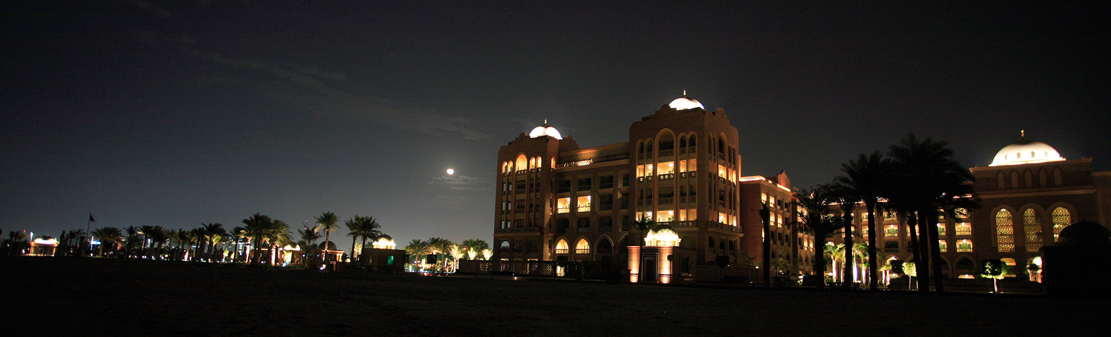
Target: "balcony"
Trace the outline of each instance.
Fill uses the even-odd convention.
[[[590,254],[590,250],[588,249],[575,249],[575,254],[578,255],[588,255]]]
[[[555,249],[555,254],[560,255],[565,255],[569,253],[569,249]]]
[[[658,179],[661,180],[668,180],[676,178],[674,173],[668,173],[666,174],[662,174],[658,175]]]
[[[513,228],[496,229],[496,233],[538,233],[540,228],[538,227],[517,227]]]

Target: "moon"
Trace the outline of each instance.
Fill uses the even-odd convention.
[[[455,173],[454,169],[448,168],[446,171],[447,174],[449,175],[453,175]]]

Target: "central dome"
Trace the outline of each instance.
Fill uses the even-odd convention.
[[[683,96],[672,101],[669,105],[672,109],[680,110],[699,109],[705,109],[703,105],[698,101],[694,99],[688,98],[684,90]]]
[[[1023,137],[1018,141],[1002,148],[995,156],[991,166],[1013,165],[1037,163],[1065,160],[1055,149],[1047,144],[1040,142],[1027,140],[1024,136],[1023,131]]]
[[[537,137],[547,136],[562,140],[561,134],[553,127],[548,126],[546,119],[544,124],[535,128],[530,132],[529,136],[532,138],[539,138]]]

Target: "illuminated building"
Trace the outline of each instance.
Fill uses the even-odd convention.
[[[972,210],[957,209],[955,218],[945,215],[939,218],[939,231],[943,273],[949,277],[970,278],[978,277],[983,261],[998,259],[1011,266],[1011,276],[1018,276],[1017,270],[1025,270],[1030,264],[1040,264],[1041,248],[1054,245],[1062,229],[1072,224],[1084,221],[1097,223],[1106,228],[1111,226],[1111,172],[1091,172],[1091,158],[1065,159],[1052,147],[1044,143],[1028,140],[1023,136],[1020,140],[1004,147],[998,152],[989,166],[970,168],[975,180],[973,186],[974,194],[980,198],[981,208]],[[877,228],[877,248],[885,253],[887,259],[913,260],[908,230],[904,219],[885,211],[876,221],[883,221]],[[866,227],[866,210],[859,206],[854,215],[858,230]],[[1038,270],[1033,270],[1030,280],[1038,280]],[[835,235],[833,242],[839,243],[841,238]],[[867,237],[858,235],[859,241]]]
[[[494,259],[507,262],[516,272],[527,273],[541,265],[528,262],[553,261],[593,261],[619,267],[629,261],[655,264],[651,271],[631,266],[631,279],[638,279],[638,274],[653,275],[646,281],[667,282],[674,278],[692,279],[701,266],[715,264],[720,256],[734,264],[742,254],[741,240],[743,236],[738,220],[740,159],[737,149],[738,131],[730,123],[723,110],[707,111],[699,102],[684,95],[631,125],[628,142],[582,149],[571,136],[563,136],[546,122],[499,149],[495,218]],[[647,218],[668,226],[645,236],[655,235],[641,252],[642,234],[632,227],[633,220]],[[660,240],[658,235],[676,235],[677,241]]]

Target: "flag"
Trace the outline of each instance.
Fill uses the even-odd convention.
[[[89,218],[89,222],[95,222],[95,220],[92,214],[90,212]]]

